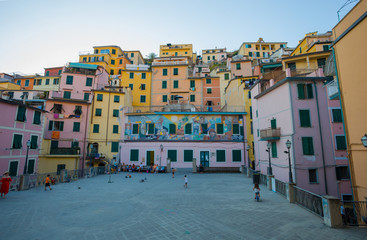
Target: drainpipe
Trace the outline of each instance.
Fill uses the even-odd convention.
[[[83,149],[83,153],[82,168],[82,173],[84,177],[84,169],[85,159],[86,155],[85,157],[86,146],[86,142],[87,128],[88,124],[89,108],[87,104],[87,110],[85,124],[84,136],[83,143],[84,144]]]
[[[313,81],[315,90],[315,94],[317,110],[318,116],[319,130],[321,146],[322,155],[323,165],[324,178],[325,186],[325,190],[327,196],[328,194],[328,187],[326,173],[325,158],[324,147],[322,134],[321,127],[320,113],[319,106],[318,97],[318,93],[316,83],[314,79]]]

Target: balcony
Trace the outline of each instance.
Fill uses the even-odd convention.
[[[337,80],[334,80],[330,82],[326,85],[327,89],[328,97],[330,100],[333,99],[337,98],[339,95],[338,85],[336,81]]]
[[[80,151],[80,148],[78,147],[75,147],[71,148],[51,148],[50,151],[50,155],[79,155]]]
[[[153,61],[152,66],[157,66],[172,65],[183,65],[188,64],[188,61],[165,61],[163,62],[154,62]]]
[[[269,128],[267,129],[261,129],[260,132],[260,141],[266,141],[275,140],[279,140],[281,135],[280,130],[280,128],[274,128],[276,129]]]

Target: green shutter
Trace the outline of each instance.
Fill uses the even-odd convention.
[[[133,129],[132,134],[139,134],[139,125],[137,124],[133,124]]]
[[[33,124],[40,125],[41,121],[41,112],[37,111],[35,111],[34,114]]]
[[[332,109],[332,112],[333,122],[342,122],[342,114],[341,109]]]
[[[171,160],[171,162],[177,162],[177,150],[168,150],[168,158],[172,159]]]
[[[302,137],[302,143],[303,151],[303,155],[314,155],[313,141],[312,137]]]
[[[242,126],[240,126],[240,135],[243,136],[244,136],[244,127]]]
[[[273,158],[277,158],[277,147],[276,142],[271,142],[271,150],[272,156]]]
[[[193,150],[184,150],[184,162],[192,162],[193,158]]]
[[[154,125],[154,123],[148,123],[148,129],[147,127],[148,131],[148,134],[154,134],[154,128],[155,130]]]
[[[142,79],[146,79],[146,73],[142,73]]]
[[[174,86],[172,87],[177,88],[178,88],[178,80],[174,80]]]
[[[102,112],[102,109],[98,108],[97,107],[95,114],[95,116],[101,116]]]
[[[97,94],[97,101],[103,101],[103,95],[101,94]]]
[[[162,81],[162,89],[166,89],[167,87],[167,81]]]
[[[225,150],[216,150],[216,162],[224,162],[226,161]]]
[[[133,79],[134,77],[134,73],[130,73],[130,79]]]
[[[194,88],[195,86],[195,80],[190,80],[190,88]]]
[[[302,84],[297,84],[298,92],[298,98],[301,99],[305,99],[305,97],[304,86],[306,85]]]
[[[62,120],[60,123],[60,131],[63,131],[64,127],[64,122]]]
[[[120,126],[116,125],[113,125],[113,133],[118,133],[118,127]]]
[[[89,93],[84,93],[84,99],[85,101],[89,101]]]
[[[48,130],[51,131],[53,130],[53,121],[50,120],[49,122],[49,126]]]
[[[86,86],[92,86],[92,80],[94,79],[90,78],[87,77],[86,80]]]
[[[118,117],[119,115],[119,110],[117,109],[113,109],[113,117]]]
[[[66,83],[68,85],[72,85],[73,83],[73,76],[67,76]]]
[[[114,102],[119,103],[120,101],[120,96],[114,96]]]
[[[217,134],[224,134],[224,129],[223,124],[217,124]]]
[[[9,176],[13,177],[17,176],[18,168],[18,162],[16,161],[12,161],[14,162],[10,162],[9,171]]]
[[[241,65],[242,64],[238,63],[236,65],[236,70],[240,70],[241,69]]]
[[[174,75],[178,75],[178,68],[174,68],[173,76]]]
[[[167,76],[167,69],[163,69],[163,76]]]
[[[24,106],[20,106],[19,105],[18,110],[16,121],[18,121],[25,122],[26,120],[26,107]]]
[[[35,160],[31,159],[33,160],[28,160],[28,165],[27,174],[33,174],[34,172]]]
[[[301,127],[311,127],[310,112],[309,110],[299,110],[300,122]]]
[[[63,98],[68,99],[72,98],[71,97],[71,92],[69,91],[64,91],[64,93]]]
[[[176,125],[174,124],[169,124],[169,134],[176,134]]]
[[[99,133],[99,124],[94,124],[93,127],[93,133]]]
[[[18,134],[14,134],[13,141],[13,143],[12,148],[17,149],[21,149],[22,147],[22,140],[23,136]]]
[[[313,97],[313,88],[312,84],[307,84],[307,97],[308,99],[312,99]]]
[[[30,149],[37,149],[38,147],[38,142],[37,144],[38,140],[38,136],[31,136],[31,144]]]
[[[250,106],[249,109],[250,115],[250,119],[252,119],[253,118],[252,113],[252,106]],[[249,93],[250,93],[250,92],[249,91]]]
[[[277,128],[276,119],[272,119],[271,122],[271,129],[276,129]]]
[[[241,162],[242,158],[241,157],[241,150],[232,150],[232,161],[235,162]]]
[[[167,95],[162,95],[162,102],[167,102]]]
[[[195,102],[195,95],[190,95],[190,102]]]
[[[192,124],[191,123],[187,123],[185,126],[185,134],[192,134]]]
[[[233,124],[233,134],[240,134],[239,125],[240,124]]]
[[[345,136],[336,136],[336,144],[337,150],[345,150],[347,149]]]
[[[118,152],[119,144],[119,142],[111,142],[111,152]]]
[[[74,122],[73,125],[73,132],[79,132],[80,130],[80,122]]]
[[[225,80],[229,80],[229,74],[227,73],[225,73]]]
[[[130,152],[130,161],[138,161],[139,159],[139,150],[137,149],[131,149]]]

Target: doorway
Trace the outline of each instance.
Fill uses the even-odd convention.
[[[146,157],[147,161],[146,162],[146,166],[149,166],[154,164],[154,151],[147,151]]]
[[[209,167],[209,151],[200,151],[200,164],[205,167]]]

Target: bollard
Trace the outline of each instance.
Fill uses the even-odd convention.
[[[292,183],[287,183],[286,186],[286,192],[287,198],[290,203],[294,203],[295,201],[294,186],[296,186],[296,184]]]
[[[267,177],[267,186],[270,191],[272,191],[272,179],[275,177],[272,175],[268,176]]]

